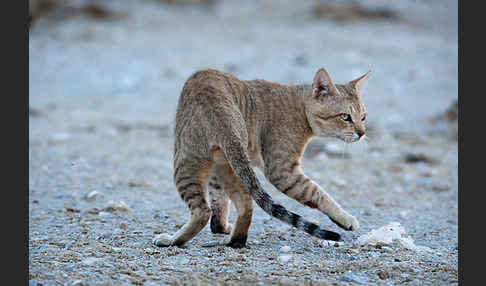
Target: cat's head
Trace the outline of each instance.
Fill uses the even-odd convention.
[[[326,70],[323,67],[316,72],[312,85],[312,89],[305,97],[305,104],[306,114],[310,125],[315,136],[337,138],[349,143],[358,141],[365,135],[366,109],[361,99],[361,90],[365,82],[371,73],[369,72],[360,77],[345,84],[334,84]]]

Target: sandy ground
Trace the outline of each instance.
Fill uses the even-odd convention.
[[[105,1],[103,5],[120,17],[95,20],[82,15],[38,19],[31,26],[29,37],[29,285],[416,285],[458,284],[458,145],[449,122],[430,120],[444,113],[457,97],[457,1],[367,1],[367,7],[385,6],[398,14],[398,20],[336,22],[328,18],[314,18],[312,12],[315,1],[225,1],[209,7],[172,5],[148,1]],[[358,218],[361,227],[352,233],[341,230],[325,216],[282,195],[258,173],[266,189],[278,202],[327,228],[345,235],[346,241],[338,245],[312,237],[271,218],[256,206],[247,248],[237,250],[207,243],[224,239],[210,233],[209,227],[183,248],[160,248],[153,246],[151,240],[158,233],[176,231],[188,219],[188,211],[179,197],[172,181],[172,127],[178,95],[187,77],[198,69],[209,67],[231,72],[243,79],[261,78],[286,83],[310,82],[316,70],[324,65],[336,83],[345,82],[369,70],[373,73],[364,92],[364,101],[368,108],[369,139],[358,144],[348,145],[332,140],[314,139],[301,162],[306,173],[329,192],[345,209]],[[399,222],[416,245],[427,249],[408,249],[396,240],[389,245],[359,246],[356,238],[394,221]]]

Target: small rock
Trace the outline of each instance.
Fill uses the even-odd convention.
[[[102,211],[98,213],[99,216],[104,217],[106,217],[112,215],[108,212],[107,212]]]
[[[94,190],[86,194],[85,195],[83,198],[88,201],[93,201],[101,194],[98,191]]]
[[[82,263],[88,265],[92,265],[99,261],[101,259],[94,257],[91,257],[87,258],[83,260],[82,259]]]
[[[317,220],[313,219],[309,219],[309,222],[313,223],[317,225],[320,225],[320,222]]]
[[[104,233],[97,237],[99,238],[97,238],[98,240],[103,239],[109,239],[112,235],[112,233],[106,232],[108,233]]]
[[[150,248],[146,248],[144,251],[145,253],[149,255],[158,254],[160,253],[160,251],[156,249]]]
[[[352,248],[348,249],[348,252],[351,254],[357,254],[361,251],[359,249],[355,248]]]
[[[369,277],[365,274],[352,272],[349,272],[347,273],[341,277],[341,280],[345,282],[351,282],[359,284],[368,284],[366,283],[370,281]]]
[[[127,212],[131,212],[131,210],[125,202],[121,201],[117,202],[111,201],[107,204],[109,205],[102,210],[104,211],[111,212],[118,211]]]
[[[278,255],[278,260],[282,263],[287,263],[292,259],[292,255],[280,255],[279,257]]]
[[[291,250],[290,246],[284,246],[280,248],[280,252],[285,253],[289,253]]]
[[[395,240],[402,237],[406,230],[401,226],[399,222],[392,222],[380,228],[372,230],[366,234],[361,235],[357,240],[357,245],[370,245],[374,246],[378,244],[381,245],[386,245],[390,244]]]
[[[379,269],[376,273],[381,280],[382,278],[382,280],[390,278],[390,274],[385,270],[383,269]]]
[[[65,207],[65,211],[69,213],[70,212],[74,212],[79,213],[80,211],[79,209],[75,208],[69,204],[67,203],[63,206]]]
[[[433,190],[441,192],[442,191],[446,191],[450,189],[449,185],[445,184],[436,184],[438,185],[434,185],[430,188]]]
[[[74,281],[72,285],[73,286],[86,286],[89,284],[85,284],[81,279]]]
[[[137,187],[150,187],[150,184],[146,182],[142,182],[133,180],[131,180],[128,182],[128,186],[132,188]]]
[[[413,164],[414,163],[419,163],[421,162],[426,163],[432,165],[436,165],[440,162],[438,160],[427,155],[423,154],[421,154],[409,153],[405,155],[405,162]]]

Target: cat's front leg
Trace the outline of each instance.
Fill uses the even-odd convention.
[[[285,164],[268,164],[265,169],[265,175],[274,186],[286,195],[309,207],[318,209],[329,217],[332,221],[345,230],[355,230],[360,227],[358,220],[353,216],[344,211],[340,205],[325,191],[319,185],[303,174],[298,162],[290,162]]]

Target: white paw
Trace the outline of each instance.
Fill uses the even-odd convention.
[[[357,219],[353,216],[346,213],[343,213],[343,214],[336,218],[335,219],[331,218],[330,219],[340,227],[344,229],[349,231],[356,230],[359,228],[359,223]]]
[[[348,230],[357,230],[359,227],[359,223],[358,221],[354,216],[348,215],[348,220],[347,218],[348,224],[347,222]]]
[[[167,234],[158,234],[153,240],[154,245],[161,247],[171,246],[173,241],[172,236],[171,236]]]

